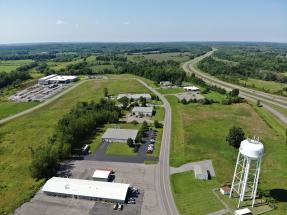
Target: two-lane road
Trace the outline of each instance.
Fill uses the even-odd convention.
[[[155,181],[156,185],[157,197],[161,213],[161,215],[179,215],[178,211],[174,202],[173,196],[171,191],[170,182],[170,178],[169,155],[170,151],[171,133],[171,108],[169,103],[166,98],[153,88],[147,85],[143,80],[136,79],[152,92],[160,98],[164,105],[165,111],[165,117],[164,122],[163,135],[161,145],[160,155],[156,173]]]

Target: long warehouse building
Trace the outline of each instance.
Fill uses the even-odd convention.
[[[104,201],[113,202],[124,203],[130,186],[129,184],[119,183],[114,183],[98,181],[87,180],[67,178],[57,177],[53,177],[48,180],[45,184],[42,189],[43,192],[49,195],[79,198],[84,199]]]

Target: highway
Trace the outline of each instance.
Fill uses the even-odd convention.
[[[183,68],[186,72],[188,74],[194,73],[196,76],[202,79],[207,83],[221,87],[229,91],[235,88],[236,88],[240,90],[240,96],[251,102],[255,102],[258,100],[260,100],[263,107],[264,108],[271,113],[282,122],[286,125],[287,125],[287,117],[279,111],[273,108],[271,105],[276,106],[282,108],[287,108],[287,98],[282,96],[275,95],[251,89],[234,84],[229,83],[218,79],[208,74],[201,71],[197,68],[195,66],[198,62],[207,57],[213,54],[216,50],[216,49],[211,50],[213,51],[208,52],[205,54],[187,62],[183,64]]]
[[[170,178],[169,155],[170,151],[171,133],[171,108],[169,103],[164,96],[160,94],[157,90],[147,85],[143,80],[136,79],[152,92],[160,98],[164,105],[165,111],[164,125],[159,160],[156,173],[155,180],[156,189],[157,197],[160,209],[162,215],[180,215],[176,207],[173,197],[170,184]]]

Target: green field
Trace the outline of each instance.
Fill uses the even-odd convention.
[[[32,79],[27,80],[22,82],[22,83],[17,86],[9,87],[4,88],[0,90],[0,119],[13,115],[35,106],[40,103],[36,102],[27,102],[17,103],[9,100],[8,97],[15,93],[20,91],[24,89],[37,83],[37,79],[44,75],[42,75],[33,68],[30,72]]]
[[[171,104],[173,113],[172,134],[172,140],[170,160],[172,166],[179,166],[185,163],[195,161],[207,159],[211,159],[213,163],[216,174],[215,180],[218,186],[227,182],[231,182],[235,163],[236,156],[238,151],[226,143],[225,139],[229,129],[234,125],[239,126],[243,128],[247,136],[251,137],[255,135],[260,137],[265,147],[266,151],[264,156],[260,181],[260,188],[264,190],[280,189],[287,190],[287,181],[281,181],[287,174],[287,170],[285,166],[287,162],[287,148],[285,142],[284,128],[279,124],[272,121],[273,117],[261,109],[255,111],[249,104],[223,105],[219,104],[207,105],[192,104],[186,105],[179,104],[174,96],[167,96],[168,99]],[[277,214],[284,214],[283,211],[287,209],[287,202],[280,202],[276,211]],[[178,206],[180,211],[185,209],[179,204]],[[186,198],[178,194],[176,198]],[[260,116],[264,116],[264,121]],[[260,117],[257,113],[259,111]]]
[[[36,105],[40,103],[36,102],[24,102],[20,103],[8,102],[0,102],[0,119],[2,119],[9,116],[14,115],[17,113],[21,112],[32,107],[36,106]]]
[[[151,119],[154,120],[158,120],[160,122],[164,120],[164,118],[165,112],[164,107],[158,106],[157,105],[154,109],[156,113],[155,114]]]
[[[29,60],[4,60],[6,61],[0,60],[0,73],[3,72],[8,72],[8,73],[12,71],[17,69],[19,67],[26,64],[33,62],[34,61],[27,59]]]
[[[106,154],[111,155],[122,155],[133,156],[137,154],[134,152],[132,147],[130,147],[125,143],[110,143],[108,146],[106,153]]]
[[[178,52],[173,52],[171,53],[160,53],[150,54],[132,55],[127,55],[128,59],[128,60],[135,61],[143,59],[150,59],[158,61],[171,60],[177,61],[180,62],[185,62],[189,60],[190,60],[189,53],[187,52],[182,53]]]
[[[47,62],[48,65],[50,69],[54,69],[56,72],[60,70],[61,69],[65,69],[68,65],[73,64],[74,64],[78,63],[82,61],[82,59],[79,59],[75,60],[66,62],[62,62],[52,61]]]
[[[265,91],[271,93],[275,93],[287,87],[287,84],[277,82],[273,81],[266,81],[257,79],[249,78],[246,80],[239,80],[240,84],[241,84],[247,87],[257,89],[263,91]],[[287,95],[286,91],[284,95]]]
[[[181,87],[177,87],[175,88],[161,88],[157,89],[158,92],[162,94],[175,94],[184,92],[184,89]]]
[[[181,215],[190,215],[194,214],[199,215],[205,215],[209,213],[224,209],[224,207],[220,201],[216,197],[212,192],[212,189],[218,185],[217,181],[213,179],[214,180],[204,181],[198,180],[194,178],[194,174],[193,170],[188,172],[180,173],[171,175],[171,185],[175,201]]]
[[[114,94],[132,92],[138,93],[143,92],[148,92],[148,90],[135,80],[106,80],[102,81],[90,80],[69,92],[61,98],[46,106],[30,114],[25,115],[19,118],[1,126],[0,133],[0,207],[0,214],[6,214],[12,211],[24,202],[30,199],[42,184],[42,180],[38,182],[31,178],[29,172],[28,168],[31,158],[29,147],[36,147],[47,143],[47,139],[52,133],[55,126],[60,118],[69,111],[72,106],[81,101],[86,101],[93,100],[98,101],[103,95],[103,88],[107,87],[110,94]]]

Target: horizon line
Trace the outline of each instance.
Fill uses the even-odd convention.
[[[93,43],[272,43],[283,44],[287,44],[287,41],[283,42],[284,41],[266,41],[238,40],[184,40],[178,41],[180,40],[160,41],[161,40],[155,41],[142,41],[138,40],[140,41],[51,41],[31,42],[14,42],[4,43],[0,43],[0,46],[17,45],[28,45],[47,44],[68,44]]]

